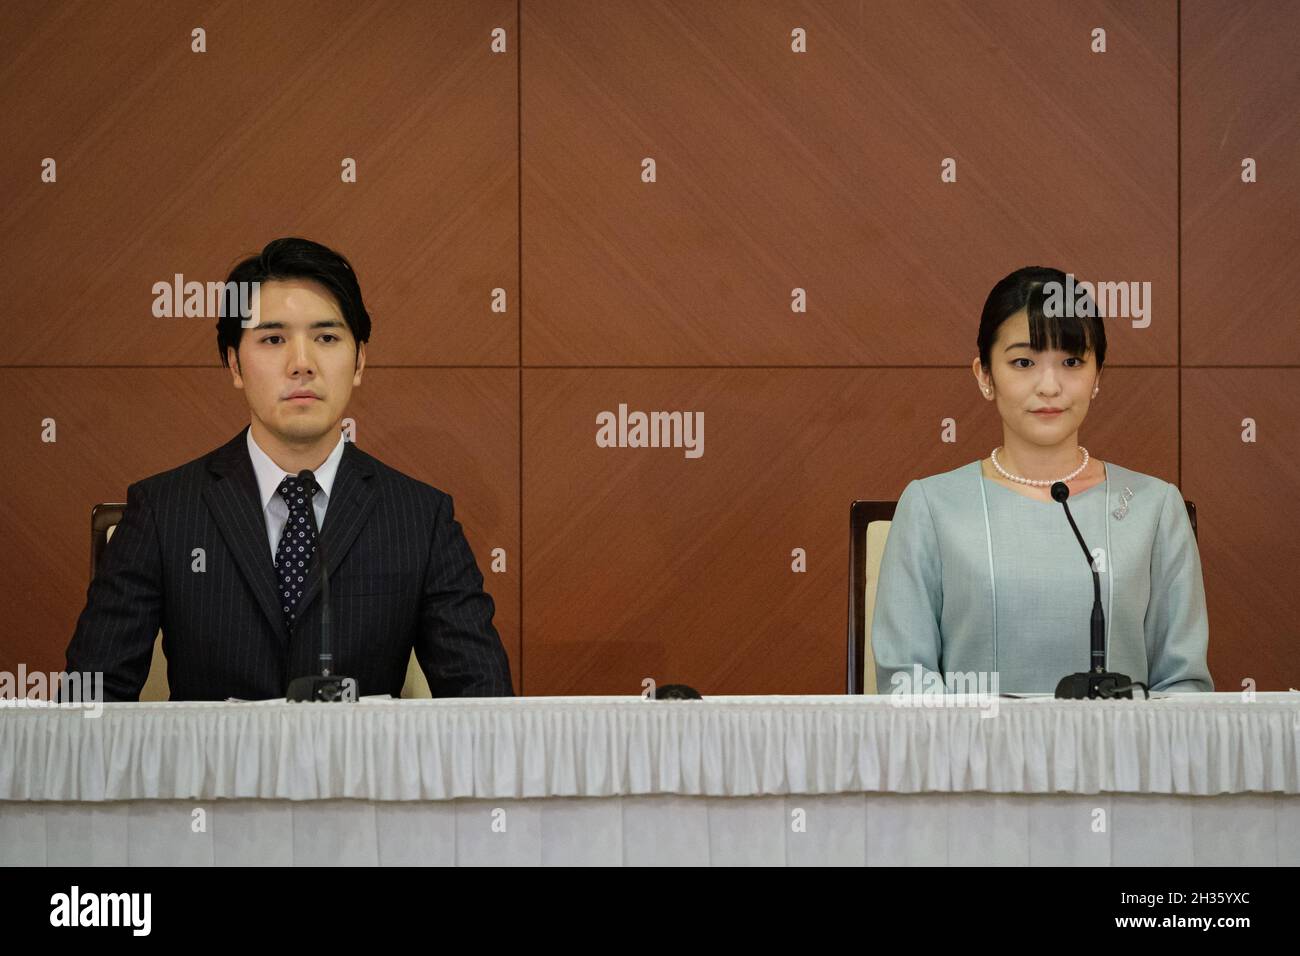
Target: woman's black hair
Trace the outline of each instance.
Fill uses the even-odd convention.
[[[1060,350],[1081,358],[1091,348],[1099,371],[1104,366],[1106,343],[1103,323],[1092,297],[1084,290],[1076,293],[1072,305],[1067,302],[1069,287],[1066,273],[1050,267],[1031,266],[1019,269],[1000,280],[990,292],[984,305],[977,340],[980,360],[986,371],[991,369],[991,350],[999,328],[1006,319],[1024,309],[1029,317],[1030,348],[1036,351]],[[1056,301],[1062,308],[1043,309],[1054,291],[1048,283],[1056,283]]]
[[[326,288],[336,300],[344,320],[358,345],[368,341],[371,331],[371,319],[364,305],[358,282],[351,265],[345,257],[323,245],[303,238],[287,237],[273,240],[264,247],[260,254],[244,259],[233,268],[227,280],[227,289],[241,289],[241,283],[294,279],[314,280]],[[217,344],[223,366],[229,366],[227,348],[238,350],[243,331],[239,309],[228,306],[236,298],[228,293],[222,299],[222,309],[217,325]]]

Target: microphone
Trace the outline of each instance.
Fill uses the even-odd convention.
[[[316,543],[316,552],[314,556],[315,571],[320,581],[322,606],[321,621],[320,674],[291,679],[285,697],[290,702],[313,701],[352,701],[356,699],[356,681],[352,678],[339,676],[333,673],[333,657],[330,639],[331,617],[329,578],[323,540],[318,528],[313,504],[307,508]],[[313,488],[320,490],[312,470],[304,468],[297,476],[309,493]]]
[[[1061,503],[1073,532],[1083,551],[1093,577],[1094,601],[1091,616],[1090,670],[1063,677],[1057,685],[1055,697],[1060,699],[1131,698],[1134,684],[1129,676],[1106,671],[1105,619],[1100,596],[1100,574],[1093,565],[1092,556],[1073,518],[1067,503],[1070,492],[1065,482],[1057,481],[1051,487],[1051,497]]]

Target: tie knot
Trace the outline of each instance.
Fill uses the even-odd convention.
[[[295,475],[286,475],[277,488],[277,493],[284,499],[291,509],[305,506],[309,498],[313,497],[317,489],[314,481],[309,491]]]

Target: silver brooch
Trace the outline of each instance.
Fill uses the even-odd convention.
[[[1128,511],[1130,499],[1134,496],[1134,492],[1126,485],[1121,496],[1121,503],[1119,508],[1115,509],[1112,513],[1117,520],[1122,520],[1126,515]]]

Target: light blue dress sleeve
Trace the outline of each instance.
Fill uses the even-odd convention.
[[[1165,482],[1165,497],[1153,544],[1150,573],[1150,598],[1144,622],[1150,689],[1154,692],[1213,691],[1213,682],[1207,666],[1208,619],[1199,551],[1182,496],[1177,486]]]
[[[914,686],[914,665],[921,665],[923,681],[929,672],[939,673],[941,649],[942,579],[938,538],[932,513],[921,481],[913,480],[905,488],[898,501],[882,557],[871,631],[872,651],[876,661],[877,693],[888,694],[898,688],[902,692],[920,693],[923,687]]]

